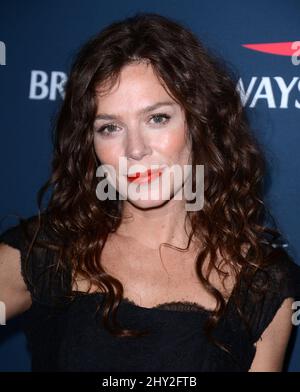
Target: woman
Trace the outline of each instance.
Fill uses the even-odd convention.
[[[40,371],[281,371],[292,327],[292,303],[300,298],[300,268],[276,242],[281,233],[264,224],[266,208],[262,200],[262,184],[266,169],[263,154],[251,132],[234,83],[223,66],[210,54],[189,30],[177,23],[157,14],[138,14],[133,17],[111,24],[83,46],[73,64],[66,87],[65,98],[56,122],[55,145],[51,177],[38,194],[39,214],[24,220],[1,235],[0,297],[6,306],[7,319],[25,311],[26,319],[25,328],[32,352],[32,370]],[[205,193],[202,208],[187,209],[187,196],[178,197],[189,181]],[[188,176],[179,177],[169,169],[176,166],[180,170],[189,165],[193,168],[204,166],[204,190],[192,170]],[[107,187],[99,189],[98,167],[106,168]],[[46,209],[41,213],[42,197],[51,186],[53,191]],[[107,188],[116,190],[117,198],[103,196]],[[171,188],[164,187],[166,178]]]

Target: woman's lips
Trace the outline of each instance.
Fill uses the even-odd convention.
[[[135,173],[134,175],[128,176],[127,177],[127,178],[129,182],[142,183],[150,182],[154,179],[158,177],[162,174],[163,170],[161,169],[157,170],[153,170],[149,169],[144,173]]]

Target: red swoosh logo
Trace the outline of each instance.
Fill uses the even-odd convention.
[[[298,40],[298,45],[294,42],[296,41],[291,41],[289,42],[265,43],[253,44],[243,44],[242,46],[252,50],[271,54],[286,56],[291,56],[295,53],[296,49],[300,47],[300,44]],[[294,48],[292,48],[293,43],[294,44]]]

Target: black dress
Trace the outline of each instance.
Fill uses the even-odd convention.
[[[153,308],[146,308],[138,305],[125,298],[121,302],[118,309],[118,321],[123,328],[143,330],[151,330],[151,334],[143,337],[113,337],[101,324],[101,310],[96,312],[97,305],[104,303],[104,293],[85,294],[78,292],[74,301],[56,302],[53,298],[61,298],[65,288],[71,289],[71,271],[62,272],[59,278],[52,267],[55,265],[53,251],[40,248],[34,250],[31,256],[28,270],[24,271],[24,261],[27,244],[21,231],[20,225],[15,225],[0,235],[0,241],[5,243],[19,250],[23,278],[32,296],[32,305],[24,314],[25,318],[24,329],[32,356],[32,371],[95,371],[99,372],[110,371],[150,371],[247,372],[251,365],[256,349],[254,344],[274,317],[283,300],[289,296],[300,301],[300,267],[284,252],[280,263],[268,267],[272,281],[272,289],[268,291],[263,301],[256,303],[252,300],[250,292],[241,286],[239,295],[250,319],[251,331],[250,336],[239,316],[231,296],[225,313],[214,334],[216,338],[231,349],[229,354],[208,340],[202,328],[211,311],[196,304],[185,302],[175,302],[162,304]],[[40,238],[45,238],[45,230],[40,232]]]

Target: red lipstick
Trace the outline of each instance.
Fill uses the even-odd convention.
[[[147,171],[142,173],[138,172],[134,173],[133,175],[127,176],[128,181],[131,182],[142,183],[146,182],[150,182],[155,178],[156,178],[162,174],[162,169],[154,170],[148,169]]]

